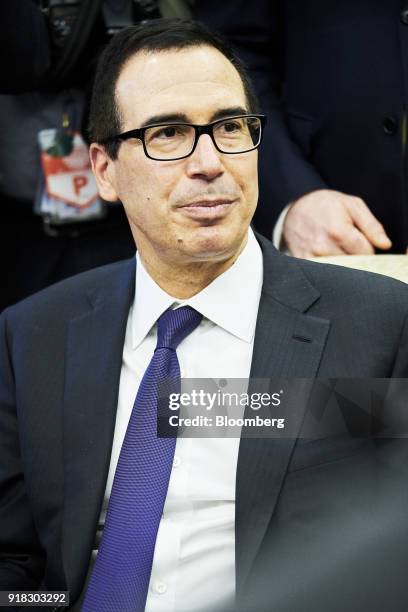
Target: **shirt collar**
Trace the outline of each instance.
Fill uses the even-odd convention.
[[[137,254],[135,299],[131,310],[132,348],[137,348],[149,332],[164,311],[175,305],[191,306],[216,325],[221,327],[230,333],[247,342],[251,342],[254,336],[259,302],[262,287],[263,269],[262,251],[250,227],[247,242],[242,252],[232,266],[219,276],[200,292],[187,300],[181,301],[171,296],[161,289],[144,268],[138,253]]]

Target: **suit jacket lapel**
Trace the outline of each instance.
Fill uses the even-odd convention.
[[[113,268],[111,276],[103,279],[105,283],[102,289],[90,292],[82,314],[71,321],[68,334],[64,402],[64,461],[65,477],[64,488],[65,496],[62,535],[63,558],[68,587],[74,597],[79,593],[89,562],[89,553],[93,545],[108,472],[114,431],[123,348],[128,314],[134,293],[135,261],[131,260]]]
[[[264,281],[258,314],[250,379],[258,378],[281,379],[295,377],[304,378],[295,385],[286,385],[291,397],[284,400],[290,414],[285,413],[286,421],[290,426],[291,438],[285,432],[280,439],[260,439],[242,438],[239,451],[236,488],[236,570],[238,598],[261,544],[274,510],[303,417],[311,387],[311,381],[305,379],[315,377],[321,358],[330,324],[327,320],[304,314],[319,298],[319,294],[304,275],[296,259],[277,254],[267,241],[258,236],[264,254]],[[249,392],[253,389],[250,381]]]

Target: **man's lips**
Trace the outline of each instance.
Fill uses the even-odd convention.
[[[205,208],[211,208],[213,207],[229,205],[236,201],[232,199],[219,198],[215,199],[207,199],[199,200],[187,203],[180,206],[180,208],[198,208],[196,207]]]
[[[193,201],[182,205],[178,208],[178,211],[187,216],[198,221],[211,222],[225,217],[238,200],[236,199],[216,198],[218,199],[206,199]]]

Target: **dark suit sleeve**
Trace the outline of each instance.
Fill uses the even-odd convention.
[[[282,11],[282,2],[275,0],[259,0],[252,2],[245,0],[232,0],[221,3],[217,0],[195,0],[195,17],[220,32],[233,44],[238,54],[247,65],[260,101],[261,109],[269,118],[260,152],[260,201],[255,219],[259,231],[270,237],[273,226],[281,210],[289,203],[308,192],[328,187],[290,136],[281,104],[280,95],[285,76],[283,72],[284,58],[284,21]]]
[[[13,369],[10,356],[7,334],[7,310],[0,317],[0,590],[33,590],[37,589],[41,581],[44,569],[44,560],[30,513],[28,500],[25,488],[19,442],[14,379]]]
[[[7,94],[24,92],[37,87],[46,73],[50,65],[51,55],[49,37],[44,16],[36,4],[31,0],[6,0],[1,3],[0,14],[0,59],[2,70],[0,81],[0,93]]]

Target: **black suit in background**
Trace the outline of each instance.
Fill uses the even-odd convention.
[[[393,243],[392,251],[404,253],[408,245],[408,174],[406,150],[406,109],[408,105],[408,0],[343,0],[339,2],[323,0],[237,0],[220,3],[215,0],[196,0],[195,16],[218,30],[229,38],[248,65],[264,110],[269,119],[263,143],[263,153],[260,157],[260,202],[255,218],[257,229],[269,237],[277,217],[284,206],[312,190],[328,188],[361,197],[384,226]]]
[[[0,92],[4,94],[9,93],[17,93],[26,91],[33,87],[37,87],[51,65],[51,52],[47,27],[45,19],[37,4],[32,0],[13,0],[12,2],[4,1],[1,11],[0,44],[0,63],[2,67],[0,82]]]
[[[40,152],[37,142],[38,132],[44,128],[61,127],[63,115],[72,96],[86,91],[89,86],[94,56],[106,40],[104,29],[99,26],[92,32],[91,43],[73,72],[64,82],[64,87],[56,86],[48,76],[53,53],[46,21],[37,3],[32,0],[5,0],[0,7],[0,59],[2,70],[0,77],[0,94],[18,94],[14,95],[0,95],[0,132],[2,137],[0,147],[0,275],[1,279],[0,310],[55,282],[83,271],[129,257],[134,253],[134,244],[122,206],[108,206],[106,218],[54,227],[55,235],[46,235],[42,218],[32,211],[40,179]]]
[[[83,588],[105,488],[113,436],[126,323],[134,292],[135,266],[134,259],[91,271],[48,289],[5,311],[0,320],[0,590],[45,588],[70,590],[73,603]],[[408,447],[404,440],[388,442],[339,436],[334,439],[324,435],[308,442],[304,440],[307,393],[298,393],[287,416],[295,436],[278,440],[242,439],[238,458],[236,508],[236,564],[238,601],[242,612],[363,612],[405,612],[408,608],[407,568],[408,564]],[[278,254],[267,241],[261,240],[264,262],[264,282],[258,314],[251,371],[252,378],[325,377],[408,377],[408,287],[384,277],[299,260]]]

